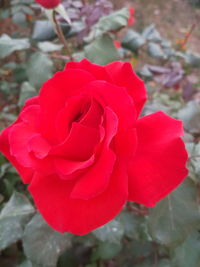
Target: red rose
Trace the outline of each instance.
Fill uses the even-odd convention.
[[[36,2],[42,6],[47,9],[52,9],[56,7],[60,4],[61,0],[35,0]]]
[[[22,110],[17,121],[1,133],[0,140],[0,149],[16,168],[20,174],[24,183],[30,184],[29,188],[38,209],[49,224],[59,232],[71,232],[75,234],[85,234],[106,223],[118,214],[128,199],[151,207],[168,194],[183,181],[187,174],[185,166],[187,159],[187,154],[183,142],[180,137],[183,133],[182,123],[160,112],[140,118],[138,117],[146,99],[146,91],[143,83],[133,72],[130,63],[114,62],[105,66],[99,66],[91,63],[86,59],[80,62],[70,62],[64,71],[59,72],[42,86],[39,96],[29,99]]]

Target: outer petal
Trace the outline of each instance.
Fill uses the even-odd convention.
[[[30,192],[33,196],[35,203],[45,220],[55,229],[60,232],[71,232],[78,235],[83,235],[101,226],[111,220],[119,213],[126,201],[127,197],[127,175],[124,165],[116,164],[108,187],[106,191],[98,196],[89,200],[69,198],[74,185],[74,181],[65,181],[61,179],[56,175],[48,176],[49,177],[41,176],[36,173],[29,187]]]
[[[51,148],[51,147],[47,141],[39,134],[35,134],[30,138],[28,142],[28,146],[27,148],[28,152],[33,152],[36,157],[36,158],[41,159],[45,158],[48,154]]]
[[[30,121],[33,117],[31,114],[31,109],[36,112],[38,103],[38,97],[33,97],[26,101],[24,106],[17,120],[9,127],[4,130],[0,135],[0,152],[2,152],[6,158],[10,161],[17,170],[18,171],[23,182],[26,184],[30,183],[31,180],[34,172],[32,168],[28,167],[22,166],[20,161],[17,160],[15,156],[11,155],[10,150],[10,143],[9,138],[12,131],[12,128],[16,126],[17,125],[22,123],[22,121],[30,122]],[[35,127],[35,125],[32,126]]]
[[[21,165],[16,159],[15,157],[10,154],[10,146],[8,138],[9,132],[12,127],[13,126],[10,126],[3,131],[0,136],[0,152],[2,152],[5,156],[13,165],[17,170],[19,173],[21,177],[23,182],[26,183],[30,183],[31,180],[33,175],[33,170],[30,168],[26,168]]]
[[[9,139],[10,149],[11,155],[15,156],[15,157],[19,163],[23,165],[25,167],[30,167],[32,166],[32,162],[31,158],[29,154],[28,147],[28,142],[30,139],[35,133],[31,127],[26,123],[25,123],[21,122],[23,123],[18,123],[12,126],[9,132]]]
[[[95,64],[92,63],[86,59],[81,60],[83,61],[77,62],[71,62],[67,63],[66,68],[66,69],[70,68],[75,69],[82,69],[86,71],[87,71],[93,75],[95,79],[100,80],[109,81],[107,82],[112,82],[112,80],[110,76],[107,72],[104,66],[102,66]]]
[[[183,142],[180,137],[183,134],[182,123],[168,116],[161,112],[158,112],[151,115],[146,116],[139,120],[137,125],[138,143],[136,154],[129,166],[129,200],[141,203],[147,206],[152,206],[156,204],[156,202],[162,199],[181,183],[186,176],[188,172],[185,166],[188,157]]]
[[[137,114],[139,115],[142,108],[145,102],[147,97],[145,88],[144,83],[133,71],[131,64],[126,62],[126,63],[117,61],[107,65],[106,68],[107,71],[112,78],[116,85],[121,86],[126,88],[130,96],[132,96],[135,106],[137,110]]]

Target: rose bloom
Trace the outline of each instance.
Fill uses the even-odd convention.
[[[0,150],[12,163],[18,171],[24,183],[29,184],[28,188],[38,209],[49,225],[59,232],[71,232],[79,235],[83,235],[108,222],[116,216],[122,209],[127,200],[143,204],[147,206],[153,206],[180,184],[187,175],[186,163],[187,155],[183,141],[179,136],[183,135],[182,122],[174,119],[163,113],[159,112],[139,118],[141,110],[146,100],[146,92],[143,81],[137,77],[129,63],[114,62],[105,66],[94,65],[85,59],[80,62],[69,62],[64,71],[58,72],[42,86],[38,97],[34,97],[27,100],[16,122],[2,132],[0,136]]]
[[[47,9],[52,9],[56,7],[60,4],[61,0],[35,0],[35,2],[36,2],[42,6],[43,7]]]

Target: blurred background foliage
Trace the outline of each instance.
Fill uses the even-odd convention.
[[[68,233],[64,234],[57,233],[47,225],[36,211],[26,187],[21,182],[15,169],[0,155],[0,267],[111,267],[200,267],[200,53],[200,23],[200,0],[149,0],[117,1],[99,0],[95,1],[63,0],[64,5],[72,21],[71,27],[58,14],[57,18],[67,40],[67,48],[57,38],[51,23],[37,4],[32,0],[0,0],[0,130],[7,126],[14,121],[24,102],[28,98],[36,95],[43,82],[50,78],[55,71],[61,70],[69,59],[79,60],[85,57],[97,64],[106,64],[115,60],[129,61],[139,76],[144,79],[148,90],[149,99],[142,115],[149,114],[161,109],[176,118],[183,120],[185,129],[184,139],[189,153],[188,167],[190,172],[186,181],[167,197],[158,203],[156,207],[148,209],[140,204],[128,203],[117,217],[109,223],[87,235],[79,237]]]

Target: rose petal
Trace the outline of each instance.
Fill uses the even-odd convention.
[[[52,78],[45,83],[41,89],[39,97],[40,106],[41,106],[42,113],[40,117],[40,123],[41,131],[42,135],[51,140],[52,143],[57,143],[57,135],[55,127],[55,123],[56,117],[58,113],[65,105],[70,97],[76,94],[81,91],[81,88],[93,80],[94,80],[93,76],[87,72],[83,70],[70,69],[65,71],[56,73],[53,78]]]
[[[41,159],[47,156],[51,148],[50,144],[39,134],[35,134],[29,139],[28,144],[28,148],[27,146],[28,152],[33,152],[36,157],[40,159]]]
[[[99,158],[95,164],[89,169],[86,172],[76,183],[71,194],[71,197],[76,198],[85,199],[89,199],[95,197],[100,194],[105,190],[109,183],[111,174],[113,170],[114,164],[116,160],[116,156],[114,152],[109,147],[112,140],[115,135],[116,135],[118,126],[118,119],[116,115],[110,108],[106,107],[105,109],[106,125],[106,134],[102,150],[100,153]]]
[[[98,128],[102,119],[103,111],[103,110],[99,103],[93,99],[91,101],[90,108],[89,108],[87,113],[83,117],[80,121],[81,124],[87,126],[95,128]]]
[[[86,59],[81,60],[83,61],[77,62],[68,62],[66,65],[66,70],[70,68],[75,69],[82,69],[88,72],[93,75],[95,79],[100,80],[102,80],[110,82],[112,81],[111,78],[107,72],[104,66],[102,66],[95,64],[92,63]]]
[[[117,61],[109,64],[106,67],[106,69],[109,74],[112,78],[116,85],[120,86],[125,87],[129,94],[132,98],[136,108],[137,112],[138,116],[139,115],[143,106],[146,101],[147,97],[145,88],[144,83],[133,71],[131,64],[127,62],[126,63]]]
[[[52,148],[51,155],[55,155],[62,156],[69,160],[76,161],[84,161],[88,159],[89,159],[94,152],[95,147],[98,143],[100,138],[100,133],[97,129],[85,126],[79,123],[74,122],[72,125],[71,130],[69,135],[64,142],[59,145]]]
[[[139,120],[137,126],[138,142],[138,146],[136,154],[129,166],[129,200],[141,203],[147,206],[153,206],[158,201],[163,198],[179,185],[187,175],[186,163],[187,159],[187,153],[185,149],[183,141],[178,137],[183,134],[182,123],[168,116],[161,112],[158,112],[151,115],[146,116]]]
[[[76,118],[79,114],[83,117],[78,119],[82,125],[83,125],[95,128],[98,128],[99,124],[100,124],[102,115],[103,115],[103,111],[100,105],[94,100],[90,98],[83,96],[78,96],[76,97],[71,97],[66,105],[63,109],[61,109],[57,116],[56,121],[56,128],[58,137],[61,142],[67,137],[71,128],[72,122],[76,122]],[[81,110],[85,107],[84,106],[88,105],[88,107],[85,111]],[[80,114],[81,113],[86,113],[84,114]]]
[[[93,96],[94,98],[98,97],[102,99],[102,102],[99,101],[99,98],[97,101],[101,103],[102,105],[111,107],[111,109],[115,112],[118,117],[119,121],[119,128],[121,128],[125,129],[134,125],[135,125],[136,119],[136,113],[132,99],[128,94],[124,88],[102,81],[95,81],[90,83],[85,87],[84,87],[82,91],[87,94]]]
[[[37,158],[29,152],[31,139],[35,137],[36,133],[33,131],[32,127],[28,126],[30,125],[26,123],[21,122],[23,123],[18,123],[12,126],[12,127],[9,132],[9,137],[10,151],[11,155],[15,157],[18,163],[24,167],[28,168],[32,168],[32,169],[47,175],[52,174],[55,170],[53,163],[53,158],[52,156],[48,156],[48,158],[41,159]],[[36,149],[36,143],[35,146],[35,152],[40,149],[40,153],[47,153],[43,150],[44,148],[44,143],[43,143],[41,148],[37,147]],[[43,142],[45,142],[44,139]],[[40,142],[41,144],[41,139]]]
[[[29,139],[35,134],[35,133],[32,128],[28,124],[21,122],[23,123],[18,123],[12,126],[9,132],[9,139],[10,149],[10,153],[13,157],[14,155],[16,159],[22,166],[27,167],[31,167],[32,165],[32,161],[29,154],[27,147]]]
[[[30,98],[25,101],[25,103],[24,107],[26,107],[30,105],[39,105],[39,97],[37,96]]]
[[[29,128],[30,126],[33,130],[37,131],[38,129],[38,121],[40,112],[40,108],[39,105],[28,105],[28,106],[24,108],[21,112],[19,116],[22,121],[29,124]]]
[[[5,156],[13,165],[17,170],[19,173],[22,179],[23,183],[27,184],[30,183],[31,180],[34,172],[33,171],[31,168],[27,168],[21,165],[20,162],[17,161],[15,157],[10,154],[10,146],[8,138],[10,129],[13,127],[12,124],[11,126],[7,128],[1,133],[0,138],[0,152],[2,152]]]
[[[135,128],[134,128],[118,132],[115,139],[115,150],[117,155],[126,161],[131,159],[134,155],[136,151],[138,143],[137,132]]]
[[[116,164],[108,186],[106,191],[95,198],[89,200],[75,199],[70,197],[74,185],[74,181],[65,181],[61,179],[56,175],[46,177],[35,173],[34,179],[33,179],[29,188],[37,207],[46,221],[56,230],[60,232],[71,232],[78,235],[83,235],[106,223],[115,217],[121,210],[127,198],[127,174],[123,165],[119,164]]]
[[[94,160],[94,155],[93,155],[86,161],[81,161],[83,162],[77,161],[71,161],[59,158],[57,159],[55,159],[54,163],[57,170],[62,175],[61,178],[67,180],[67,179],[71,179],[71,174],[72,174],[77,171],[84,169],[88,167],[92,164],[93,164]],[[78,176],[73,176],[77,178],[79,176],[77,175]]]

